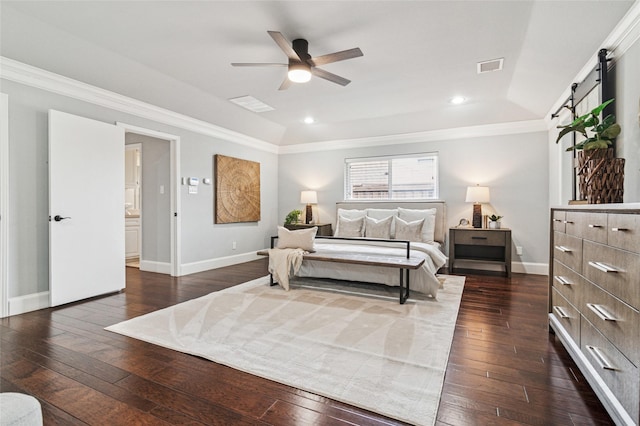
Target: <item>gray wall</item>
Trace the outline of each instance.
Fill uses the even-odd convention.
[[[384,146],[281,155],[278,176],[280,198],[278,212],[278,221],[282,224],[287,213],[294,209],[304,209],[299,202],[300,191],[307,188],[318,190],[318,213],[320,222],[335,224],[335,203],[344,198],[343,179],[345,158],[362,157],[423,152],[439,152],[440,199],[447,202],[447,221],[450,226],[457,225],[461,218],[471,219],[472,205],[465,203],[466,187],[479,183],[490,187],[491,203],[483,206],[483,213],[496,213],[503,216],[502,225],[512,229],[514,249],[513,260],[517,262],[546,264],[548,260],[548,173],[547,132],[532,133]],[[523,246],[523,255],[518,257],[515,253],[515,246]]]
[[[9,188],[10,195],[9,206],[10,221],[8,264],[10,298],[48,291],[48,170],[47,166],[48,148],[48,109],[54,109],[109,123],[121,122],[181,137],[180,163],[182,176],[213,177],[213,155],[217,153],[259,162],[261,166],[261,184],[262,214],[260,222],[247,224],[213,225],[213,185],[200,185],[198,195],[188,195],[186,186],[180,186],[182,229],[181,247],[182,263],[206,262],[215,259],[247,253],[266,247],[277,221],[277,155],[116,111],[45,91],[2,80],[2,92],[9,96],[9,149],[10,153]],[[231,241],[238,241],[238,250],[232,251]]]

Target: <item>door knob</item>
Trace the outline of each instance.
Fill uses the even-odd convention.
[[[54,220],[57,222],[61,221],[65,219],[70,219],[70,217],[63,217],[59,215],[55,215],[57,216],[54,216]]]

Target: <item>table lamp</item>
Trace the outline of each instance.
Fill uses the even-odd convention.
[[[307,191],[301,191],[301,195],[300,202],[306,204],[305,223],[310,224],[312,220],[312,204],[317,204],[317,195],[316,191],[305,190]]]
[[[490,200],[490,196],[489,187],[476,185],[478,186],[472,187],[473,186],[467,187],[466,202],[473,202],[473,216],[472,223],[474,228],[482,228],[482,216],[481,203],[488,203]]]

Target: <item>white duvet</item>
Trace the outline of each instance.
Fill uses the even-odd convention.
[[[400,282],[400,274],[398,268],[383,267],[330,262],[305,260],[296,275],[300,277],[328,278],[341,280],[367,282],[398,286]],[[410,290],[420,292],[436,298],[440,283],[435,275],[438,269],[446,263],[446,258],[440,249],[438,243],[430,243],[411,242],[411,249],[410,256],[426,259],[422,267],[415,270],[410,270]],[[379,242],[364,242],[349,240],[315,239],[315,248],[317,253],[360,253],[365,254],[406,257],[406,244]]]

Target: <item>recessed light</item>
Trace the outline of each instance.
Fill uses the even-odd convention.
[[[462,104],[462,103],[466,102],[466,98],[461,96],[456,96],[452,98],[451,97],[450,103],[456,105]]]
[[[313,117],[309,116],[308,116],[304,118],[304,123],[309,124],[313,124],[315,121]]]

